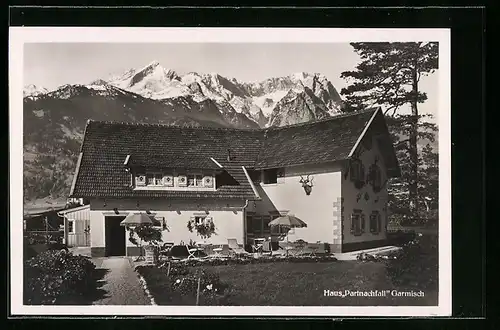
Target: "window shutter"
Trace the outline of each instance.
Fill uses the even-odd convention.
[[[204,176],[203,181],[203,186],[206,187],[213,187],[213,180],[212,176]]]
[[[163,177],[163,185],[165,186],[172,187],[174,184],[173,176],[169,174],[165,174]]]
[[[181,187],[186,187],[187,185],[187,176],[185,175],[179,175],[178,178],[178,185]]]
[[[354,232],[355,230],[355,222],[356,216],[355,214],[351,214],[351,232]]]
[[[357,173],[356,162],[357,164],[356,160],[351,160],[350,163],[350,169],[349,167],[350,177],[351,181],[355,181],[356,179],[356,171]]]
[[[365,232],[365,215],[363,214],[362,213],[360,217],[361,225],[361,231],[364,232]]]
[[[135,178],[136,185],[139,186],[145,186],[146,184],[146,175],[144,174],[137,174]]]

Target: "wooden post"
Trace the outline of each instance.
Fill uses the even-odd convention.
[[[201,276],[199,276],[197,286],[196,302],[196,305],[199,305],[199,300],[200,288],[201,280]]]
[[[171,264],[172,263],[168,262],[167,273],[167,277],[169,277],[170,270]]]
[[[45,233],[46,243],[48,246],[49,242],[48,229],[48,216],[45,216]]]

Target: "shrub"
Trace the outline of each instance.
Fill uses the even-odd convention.
[[[228,286],[221,282],[218,275],[203,268],[199,268],[193,271],[186,264],[171,264],[170,272],[170,276],[166,276],[167,263],[158,267],[150,266],[138,266],[136,269],[145,279],[157,303],[162,304],[187,305],[194,305],[196,302],[196,296],[198,285],[198,280],[200,277],[200,288],[199,305],[220,305],[229,303],[228,297],[225,292]]]
[[[438,267],[438,247],[437,236],[431,235],[421,235],[404,245],[401,250],[390,255],[387,264],[387,270],[394,284],[415,287],[422,289],[437,289]]]
[[[39,304],[43,305],[50,304],[62,304],[72,302],[85,293],[95,284],[93,277],[95,266],[87,257],[81,256],[76,256],[63,250],[61,251],[45,251],[30,259],[25,261],[24,268],[24,296],[26,304]]]

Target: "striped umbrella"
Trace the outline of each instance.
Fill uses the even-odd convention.
[[[136,226],[146,224],[153,224],[153,219],[152,221],[151,217],[146,214],[142,213],[132,213],[127,215],[125,219],[119,224],[122,226]]]

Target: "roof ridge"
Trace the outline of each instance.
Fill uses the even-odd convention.
[[[275,127],[269,127],[264,129],[264,131],[271,131],[289,128],[292,127],[298,127],[312,125],[324,122],[327,122],[342,118],[373,112],[377,111],[381,107],[372,107],[370,108],[364,109],[362,110],[344,113],[336,114],[336,115],[321,119],[317,120],[287,125],[283,126]]]
[[[88,119],[86,127],[92,123],[117,125],[132,126],[155,127],[166,127],[184,129],[209,130],[234,131],[264,132],[289,128],[292,127],[297,127],[317,124],[319,123],[326,122],[338,119],[376,111],[380,107],[373,107],[357,111],[337,114],[323,119],[288,125],[278,127],[256,128],[247,128],[225,127],[189,126],[185,127],[181,125],[175,124],[154,123],[134,122],[119,121],[99,120]]]
[[[108,124],[114,125],[133,126],[156,127],[166,127],[184,129],[212,130],[218,130],[241,131],[254,131],[258,132],[264,130],[260,128],[247,128],[225,127],[217,127],[195,126],[189,126],[185,127],[181,125],[175,124],[152,123],[136,122],[113,121],[105,120],[93,120],[89,119],[87,123]]]

